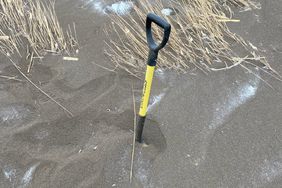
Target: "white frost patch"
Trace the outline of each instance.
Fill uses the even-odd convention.
[[[12,183],[12,180],[15,179],[16,175],[16,169],[6,168],[7,169],[3,169],[4,176]]]
[[[155,73],[156,77],[160,79],[161,81],[165,81],[166,78],[165,73],[162,69],[158,68],[159,69],[156,69]]]
[[[152,96],[152,103],[148,105],[148,112],[151,111],[152,108],[162,100],[165,95],[165,92],[162,93],[156,96]]]
[[[2,120],[0,121],[6,122],[4,121],[9,121],[15,119],[20,119],[20,115],[18,111],[13,107],[9,107],[5,109],[2,109],[4,110],[0,112],[0,117]]]
[[[144,169],[146,168],[139,167],[136,174],[138,180],[141,182],[144,187],[147,187],[149,183],[149,180],[148,175],[149,177],[148,173],[148,170]]]
[[[172,15],[173,12],[175,12],[171,9],[169,8],[165,8],[161,10],[161,13],[166,16]]]
[[[142,154],[142,152],[140,151],[137,156],[136,164],[137,168],[135,176],[140,182],[144,188],[155,187],[155,186],[150,185],[150,181],[149,183],[150,178],[149,178],[151,174],[150,169],[150,160],[144,160]]]
[[[244,104],[255,96],[259,86],[260,82],[259,75],[259,71],[253,71],[258,76],[254,76],[250,74],[247,74],[247,81],[237,82],[220,88],[223,89],[216,93],[219,100],[215,101],[216,102],[211,101],[212,106],[210,110],[212,114],[207,118],[210,119],[208,124],[204,126],[199,133],[195,135],[195,143],[200,143],[195,145],[193,148],[195,154],[191,157],[191,161],[196,165],[200,166],[205,161],[207,154],[207,150],[210,144],[214,134],[217,128],[224,125],[228,117],[240,106]]]
[[[262,7],[260,2],[253,2],[254,6],[254,8],[253,8],[246,6],[239,11],[240,12],[244,12],[251,11],[255,9],[259,10],[259,9],[263,8]]]
[[[107,11],[115,13],[119,15],[125,15],[129,13],[132,9],[134,5],[133,2],[127,1],[129,2],[121,1],[116,3],[115,3],[109,6],[105,6],[107,7],[105,8]]]
[[[21,120],[25,118],[31,113],[30,109],[26,106],[21,104],[13,104],[11,105],[0,107],[0,124],[3,123],[11,123],[13,121]]]
[[[93,8],[99,13],[101,14],[114,13],[120,15],[125,15],[130,13],[133,8],[134,4],[133,2],[129,1],[119,1],[112,4],[108,5],[104,2],[99,0],[91,0],[87,3],[88,7],[89,5]]]
[[[268,181],[266,182],[270,182],[272,181],[276,178],[278,177],[282,177],[282,162],[280,161],[275,161],[269,162],[271,161],[266,161],[265,167],[264,165],[262,168],[261,177],[262,179]]]
[[[97,1],[93,3],[93,5],[96,11],[100,13],[105,14],[104,6],[102,2],[98,1]]]
[[[226,119],[236,108],[245,103],[249,100],[254,97],[258,88],[260,82],[259,78],[255,78],[252,83],[245,83],[235,90],[230,93],[226,100],[218,102],[216,105],[214,113],[214,117],[211,122],[209,126],[210,129],[215,129],[221,125],[223,124]]]
[[[29,171],[26,171],[21,181],[21,186],[19,187],[25,188],[23,187],[27,187],[27,186],[31,181],[33,177],[33,175],[36,169],[39,165],[41,163],[38,163],[34,165],[27,170]]]
[[[267,187],[267,183],[268,184],[272,182],[277,178],[281,178],[282,176],[282,162],[281,160],[277,160],[273,161],[274,160],[268,161],[270,160],[265,160],[263,164],[259,167],[259,173],[253,178],[253,182],[251,183],[255,186],[253,187]]]

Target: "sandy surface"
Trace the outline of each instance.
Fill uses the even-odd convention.
[[[205,75],[200,72],[183,75],[178,75],[172,72],[158,70],[154,82],[151,104],[144,135],[149,147],[136,146],[133,176],[133,183],[129,185],[129,177],[134,118],[131,89],[132,83],[136,91],[137,104],[139,104],[142,85],[141,81],[121,71],[117,73],[106,71],[95,64],[112,67],[103,53],[104,41],[103,27],[110,22],[105,15],[89,5],[81,9],[86,1],[62,0],[56,2],[58,17],[65,28],[69,22],[76,22],[80,45],[79,61],[63,61],[61,57],[51,55],[33,67],[30,78],[43,89],[75,114],[71,119],[56,105],[26,82],[13,81],[0,78],[0,188],[21,187],[45,188],[53,187],[68,188],[87,187],[91,188],[106,187],[168,187],[209,187],[213,188],[230,187],[282,187],[282,98],[281,94],[282,86],[280,82],[255,69],[252,70],[272,85],[274,90],[267,86],[262,80],[240,68],[235,68],[229,71],[213,73]],[[242,20],[240,24],[229,25],[233,30],[263,50],[268,60],[278,72],[282,73],[282,5],[281,0],[261,0],[262,10],[243,12],[235,15]],[[20,75],[5,58],[1,57],[0,70],[2,75]],[[27,69],[27,63],[20,59],[22,69]]]

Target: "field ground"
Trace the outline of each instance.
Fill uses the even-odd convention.
[[[110,22],[107,17],[94,11],[91,7],[80,8],[83,2],[75,0],[61,0],[56,2],[56,8],[59,19],[64,27],[75,21],[80,45],[79,61],[65,61],[59,56],[48,56],[42,62],[35,64],[32,70],[31,79],[45,91],[50,94],[74,114],[70,119],[64,111],[25,81],[8,80],[0,77],[0,187],[68,188],[75,187],[162,187],[166,188],[207,187],[213,188],[226,187],[281,187],[282,181],[282,87],[281,82],[256,69],[252,70],[258,75],[262,76],[274,89],[266,85],[262,80],[240,68],[235,68],[228,71],[216,72],[206,75],[196,71],[190,74],[178,75],[172,72],[158,70],[153,85],[152,101],[144,134],[149,147],[136,146],[133,175],[133,182],[129,186],[129,178],[134,119],[131,88],[133,84],[138,107],[140,99],[142,85],[141,81],[121,71],[111,73],[96,64],[108,67],[112,66],[104,54],[104,38],[103,27]],[[231,29],[263,50],[269,62],[278,72],[282,73],[282,0],[261,0],[262,9],[235,14],[242,22],[230,25]],[[9,61],[1,56],[0,71],[1,75],[20,75]],[[28,65],[21,63],[22,70]],[[19,59],[19,64],[24,60]]]

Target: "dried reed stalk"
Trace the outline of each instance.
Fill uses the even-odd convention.
[[[28,47],[28,55],[34,53],[35,56],[41,56],[48,51],[59,53],[68,53],[76,47],[78,46],[76,37],[75,26],[73,26],[73,29],[69,28],[65,36],[56,15],[54,1],[49,1],[45,2],[38,0],[0,0],[0,52],[9,56],[13,54],[17,54],[21,56],[22,49]],[[75,32],[75,35],[71,34]]]
[[[29,83],[63,109],[70,117],[74,115],[65,107],[54,99],[54,98],[44,91],[33,82],[28,77],[16,64],[13,60],[13,56],[18,55],[22,58],[22,53],[26,47],[26,59],[30,58],[29,64],[26,72],[29,73],[33,63],[33,59],[39,58],[40,59],[48,52],[56,53],[60,54],[67,53],[68,55],[78,47],[75,25],[73,25],[73,29],[69,26],[65,36],[55,12],[55,1],[51,0],[47,2],[36,0],[0,0],[0,53],[5,55],[19,72]],[[16,80],[17,78],[0,76],[3,78]]]
[[[158,61],[158,66],[166,69],[172,69],[184,73],[196,67],[206,73],[210,71],[218,70],[227,70],[242,63],[253,64],[254,62],[246,61],[251,59],[259,61],[259,64],[271,70],[271,68],[264,58],[259,56],[258,50],[239,36],[231,32],[227,26],[227,22],[237,22],[240,20],[233,20],[230,5],[231,4],[256,8],[256,4],[248,0],[231,0],[222,2],[214,0],[181,0],[165,3],[160,0],[151,1],[149,0],[141,0],[138,5],[134,7],[134,12],[126,17],[118,15],[110,15],[113,24],[104,31],[108,37],[105,52],[116,65],[133,75],[139,75],[144,73],[146,59],[148,51],[145,28],[145,20],[147,13],[152,12],[162,16],[171,23],[172,27],[171,35],[168,44],[160,53]],[[245,57],[240,57],[232,50],[233,44],[245,50]],[[170,7],[174,14],[167,16],[162,14],[162,9]],[[163,34],[161,30],[155,29],[155,39],[160,40]],[[113,34],[118,37],[112,37]]]

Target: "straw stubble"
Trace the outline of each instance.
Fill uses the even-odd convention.
[[[110,15],[112,23],[109,28],[104,30],[107,36],[105,52],[114,64],[118,67],[128,72],[132,75],[139,76],[143,74],[145,69],[148,50],[146,38],[145,25],[146,13],[153,12],[163,17],[170,22],[172,26],[171,35],[168,44],[160,53],[157,66],[166,69],[171,69],[181,73],[185,73],[190,70],[199,69],[205,73],[212,71],[223,70],[227,70],[233,67],[245,64],[245,66],[254,66],[254,60],[258,62],[255,66],[261,65],[267,69],[272,70],[271,66],[266,62],[265,58],[260,56],[260,52],[241,37],[230,31],[227,26],[227,22],[239,22],[240,20],[232,18],[233,13],[230,7],[235,5],[240,7],[259,8],[257,4],[249,0],[232,0],[226,1],[202,0],[184,0],[165,2],[158,0],[152,1],[146,0],[142,0],[134,8],[134,12],[127,16],[127,17],[115,14]],[[235,45],[242,49],[246,52],[242,57],[235,53],[233,49]],[[156,41],[162,39],[163,32],[155,28],[154,32]],[[173,14],[169,15],[163,15],[162,10],[169,7]],[[112,35],[118,36],[113,38]]]

